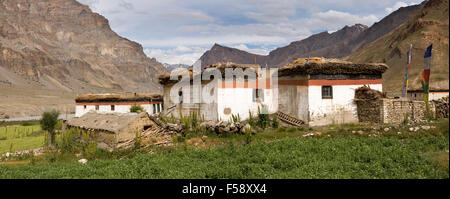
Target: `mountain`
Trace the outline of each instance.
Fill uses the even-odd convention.
[[[433,44],[431,67],[430,88],[435,89],[448,89],[449,78],[449,0],[429,0],[418,8],[408,19],[408,21],[389,33],[369,44],[347,58],[348,60],[356,62],[383,62],[389,65],[390,69],[383,75],[383,86],[385,91],[399,93],[403,84],[403,78],[406,62],[406,53],[409,49],[410,44],[413,44],[411,66],[409,76],[409,89],[421,89],[421,74],[424,64],[424,54],[428,45]]]
[[[280,67],[292,62],[295,58],[302,57],[314,56],[336,58],[341,58],[349,55],[364,47],[369,43],[386,34],[393,30],[403,23],[407,21],[408,17],[421,5],[414,5],[401,8],[390,14],[370,27],[360,24],[356,24],[352,26],[346,26],[339,30],[333,33],[323,32],[313,35],[305,39],[299,41],[295,41],[284,47],[278,48],[272,51],[266,56],[252,54],[244,51],[215,44],[212,49],[204,53],[200,59],[203,67],[219,62],[224,62],[228,61],[245,64],[255,64],[274,66]]]
[[[91,11],[89,7],[74,0],[1,0],[0,5],[0,87],[2,95],[0,99],[0,112],[11,106],[5,102],[18,103],[10,100],[24,98],[23,103],[29,103],[30,99],[35,99],[45,96],[42,100],[43,104],[47,103],[48,99],[54,97],[59,98],[64,93],[64,97],[70,98],[77,93],[104,92],[161,92],[161,87],[157,81],[158,74],[167,71],[162,64],[146,56],[141,45],[120,36],[110,29],[108,20],[102,16]],[[11,115],[20,115],[20,112],[36,112],[39,108],[27,109],[25,105],[26,110],[14,111]],[[61,105],[56,101],[49,103],[48,107]],[[42,95],[31,92],[41,90]],[[38,106],[38,102],[29,106]],[[69,102],[68,98],[65,102]]]
[[[171,71],[178,68],[190,68],[191,66],[192,65],[182,64],[173,64],[163,63],[163,66],[169,71]]]
[[[25,80],[29,80],[34,84],[48,88],[80,92],[87,92],[99,88],[104,88],[127,91],[159,91],[160,87],[155,79],[159,73],[164,70],[163,66],[154,59],[148,58],[144,53],[140,44],[121,37],[111,30],[108,20],[98,14],[91,11],[88,6],[81,4],[74,0],[42,0],[38,1],[20,0],[8,0],[0,2],[0,53],[0,66],[19,75]]]

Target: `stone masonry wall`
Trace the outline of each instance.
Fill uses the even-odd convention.
[[[381,105],[382,101],[380,100],[354,100],[357,105],[357,113],[359,122],[371,122],[380,123],[382,122]]]
[[[426,107],[424,101],[412,101],[405,99],[392,99],[384,98],[379,100],[355,100],[357,107],[358,116],[359,122],[389,123],[398,124],[404,122],[406,117],[408,122],[421,122],[425,120]],[[430,112],[434,114],[435,110],[433,103],[430,103]]]

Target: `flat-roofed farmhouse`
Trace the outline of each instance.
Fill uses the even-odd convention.
[[[189,103],[186,100],[186,92],[179,88],[173,87],[180,80],[170,80],[170,74],[167,73],[160,76],[159,81],[164,87],[164,111],[168,114],[178,117],[194,112],[205,119],[214,121],[219,120],[228,121],[234,115],[239,115],[241,119],[245,119],[249,117],[249,110],[253,114],[257,113],[259,107],[266,107],[269,113],[275,113],[277,104],[275,88],[273,88],[272,79],[273,70],[261,68],[259,65],[247,64],[223,63],[219,63],[208,66],[204,69],[201,77],[211,77],[211,80],[202,80],[198,95],[194,95],[194,89],[190,88]],[[233,78],[229,79],[225,77],[227,69],[235,72],[233,74],[244,74],[241,76],[238,75]],[[210,102],[203,101],[203,95],[205,92],[214,99]],[[220,72],[217,77],[213,78],[215,73],[208,73],[208,71],[213,71],[213,68]],[[192,69],[189,72],[192,86],[192,80],[194,75]],[[180,98],[180,103],[173,102],[172,98]],[[176,92],[170,91],[175,88]]]
[[[163,110],[163,102],[162,95],[158,94],[131,93],[116,94],[86,94],[77,96],[75,100],[76,102],[76,106],[75,117],[80,117],[89,112],[104,113],[130,113],[130,108],[134,105],[139,105],[143,107],[148,114],[157,114]]]
[[[335,123],[343,123],[358,122],[356,104],[353,102],[356,88],[366,85],[373,89],[382,91],[382,74],[388,69],[387,65],[381,63],[359,64],[332,59],[320,59],[313,62],[295,62],[278,70],[278,111],[287,114],[305,122],[311,126],[324,125]]]

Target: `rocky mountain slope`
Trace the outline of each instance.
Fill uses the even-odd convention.
[[[185,64],[173,64],[163,63],[163,66],[169,71],[171,71],[178,68],[188,68],[192,67],[192,66]]]
[[[108,20],[102,16],[91,11],[89,7],[74,0],[0,0],[0,112],[7,112],[10,117],[35,114],[44,109],[60,106],[73,107],[73,96],[79,93],[104,92],[161,92],[161,86],[156,82],[159,74],[166,71],[165,67],[154,59],[148,58],[144,53],[141,45],[120,36],[110,29]]]
[[[121,37],[111,30],[107,19],[98,14],[91,11],[88,6],[83,5],[74,0],[5,0],[0,2],[0,67],[16,74],[30,85],[52,89],[79,92],[88,92],[100,90],[103,88],[121,91],[148,91],[157,92],[161,89],[156,80],[157,75],[166,69],[154,59],[148,58],[144,53],[140,44]],[[19,83],[3,77],[0,81],[13,86]]]
[[[398,9],[370,27],[364,25],[358,24],[351,26],[347,26],[333,33],[324,32],[313,35],[303,40],[292,42],[287,46],[275,49],[266,56],[252,54],[244,51],[215,44],[212,49],[204,53],[200,59],[203,67],[218,62],[229,61],[246,64],[255,63],[263,65],[275,66],[279,67],[291,62],[296,58],[301,57],[315,56],[335,58],[345,57],[353,53],[367,45],[367,44],[388,33],[406,21],[412,12],[417,9],[420,5],[414,5]]]
[[[383,82],[384,90],[390,92],[399,93],[403,84],[403,78],[406,61],[406,53],[409,49],[409,45],[413,44],[411,67],[409,81],[409,89],[421,89],[421,74],[424,64],[424,54],[428,45],[433,44],[431,67],[430,88],[435,89],[448,89],[449,79],[449,0],[429,0],[412,14],[408,19],[409,20],[388,34],[371,43],[366,47],[348,57],[348,60],[356,62],[383,62],[389,65],[390,69],[383,75]]]

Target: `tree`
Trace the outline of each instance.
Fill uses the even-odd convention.
[[[51,144],[54,145],[55,141],[55,127],[58,122],[58,117],[60,113],[58,111],[54,110],[46,112],[45,111],[42,115],[42,119],[40,121],[40,123],[41,129],[46,131],[49,132],[49,133],[51,137]]]

